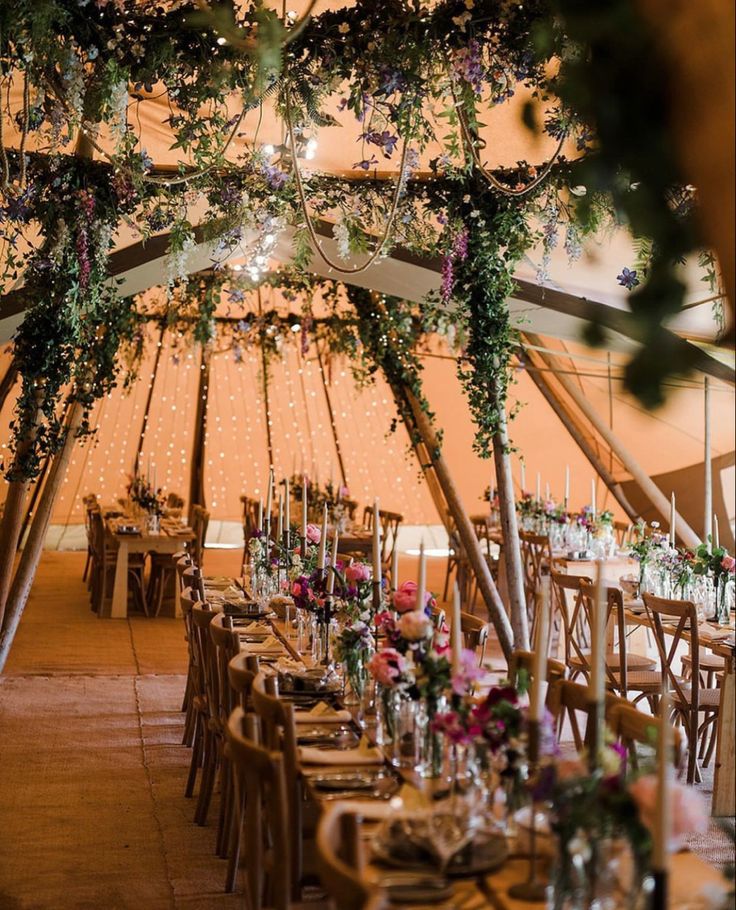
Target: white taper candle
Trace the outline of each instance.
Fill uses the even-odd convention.
[[[423,540],[420,544],[419,559],[419,568],[417,589],[416,610],[423,610],[424,606],[426,589],[426,558]]]
[[[673,548],[676,542],[676,500],[675,493],[674,490],[671,494],[670,523],[670,543]]]
[[[548,575],[542,579],[540,597],[538,601],[538,615],[531,684],[529,714],[530,720],[540,722],[543,716],[546,693],[546,684],[549,640],[550,612],[550,580]]]
[[[335,529],[333,537],[333,544],[330,564],[332,569],[329,573],[327,584],[327,594],[334,594],[335,570],[337,565],[337,561],[339,537],[337,529]]]
[[[456,580],[453,587],[453,605],[451,625],[451,650],[452,672],[457,673],[461,671],[462,665],[463,636],[462,631],[461,604],[460,591]]]
[[[373,507],[373,527],[372,550],[373,572],[373,581],[380,584],[382,575],[381,564],[381,532],[379,502],[376,498]]]
[[[606,627],[607,611],[604,596],[604,587],[602,573],[602,565],[599,560],[596,565],[596,575],[595,594],[592,606],[591,627],[591,658],[589,691],[590,701],[601,704],[605,702],[605,668],[606,646]]]
[[[324,570],[325,564],[327,537],[327,506],[324,502],[323,509],[323,513],[321,531],[321,535],[319,544],[317,568],[320,570]]]

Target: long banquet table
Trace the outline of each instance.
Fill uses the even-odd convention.
[[[537,910],[542,905],[514,899],[508,895],[509,886],[526,879],[529,867],[529,859],[524,843],[510,842],[509,859],[496,871],[469,878],[450,879],[453,891],[444,903],[431,903],[391,904],[419,910],[440,907],[440,910],[467,910]],[[682,852],[674,855],[672,859],[669,906],[674,910],[709,906],[703,901],[706,894],[726,893],[727,885],[721,873],[692,853]],[[385,799],[350,794],[345,796],[344,803],[366,819],[362,827],[366,847],[370,850],[370,842],[377,829],[377,823],[369,821],[372,815],[380,818],[386,807]],[[322,810],[335,804],[334,794],[326,794],[310,783],[310,778],[321,772],[360,771],[360,765],[330,765],[302,765],[300,771],[307,795]],[[283,645],[283,656],[309,665],[309,659],[296,651],[293,643],[284,635],[284,623],[273,618],[269,622],[274,634]],[[411,772],[405,772],[393,766],[384,754],[384,764],[387,770],[396,775],[403,786],[432,787],[432,781],[423,781]],[[393,871],[370,861],[365,872],[379,882]],[[241,651],[248,651],[247,632],[239,635]],[[274,654],[269,654],[269,660],[275,660]],[[364,767],[375,769],[375,763]],[[253,648],[250,653],[258,653],[257,648]]]

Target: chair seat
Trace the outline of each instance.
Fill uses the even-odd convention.
[[[699,691],[699,705],[701,709],[706,709],[710,711],[718,710],[720,703],[721,693],[720,689],[703,688],[701,687]],[[692,703],[692,688],[688,685],[682,687],[682,693],[678,692],[673,692],[674,701],[688,705],[689,707]]]
[[[646,656],[628,653],[626,659],[627,670],[634,671],[652,670],[657,665],[657,661]],[[578,669],[588,669],[590,657],[590,652],[583,652],[585,659],[575,656],[571,656],[568,662],[569,666]],[[617,653],[609,652],[606,656],[606,662],[608,669],[615,671],[620,665],[620,657]]]
[[[662,674],[658,671],[652,671],[643,670],[627,672],[627,689],[642,692],[652,692],[657,693],[661,691],[662,683]],[[618,685],[620,682],[620,673],[612,674]]]
[[[724,670],[725,659],[707,652],[705,652],[699,655],[699,667],[701,671],[712,672],[716,672]],[[690,655],[683,655],[682,662],[683,667],[690,667],[692,663],[692,659]]]

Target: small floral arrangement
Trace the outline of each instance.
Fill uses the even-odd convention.
[[[401,614],[419,609],[434,609],[436,606],[436,600],[430,592],[425,592],[425,603],[421,606],[417,604],[417,596],[418,587],[416,583],[410,579],[400,584],[397,590],[393,592],[391,601],[393,606],[397,613]]]
[[[128,486],[127,490],[130,500],[138,506],[142,510],[151,514],[161,514],[163,510],[163,497],[161,488],[154,489],[148,480],[140,475],[132,477]]]
[[[711,541],[702,544],[694,552],[692,559],[692,570],[695,575],[703,576],[708,575],[712,576],[716,584],[721,577],[733,576],[736,572],[736,559],[728,553],[724,547],[720,546],[711,548]]]

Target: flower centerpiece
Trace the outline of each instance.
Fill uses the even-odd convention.
[[[161,488],[155,488],[149,480],[140,475],[135,475],[131,479],[127,489],[129,499],[140,512],[145,513],[149,516],[159,519],[163,511],[164,501]]]
[[[716,620],[720,625],[729,623],[731,605],[728,600],[733,600],[734,574],[736,573],[736,560],[721,546],[712,546],[710,540],[698,547],[695,551],[692,571],[697,576],[710,578],[715,588],[716,594]]]
[[[561,910],[573,901],[576,906],[593,906],[617,895],[617,906],[635,906],[650,861],[658,779],[656,774],[632,772],[627,762],[626,749],[609,737],[600,750],[598,765],[592,772],[584,761],[559,762],[550,766],[543,795],[552,804],[552,829],[559,840],[559,853],[555,867],[553,910]],[[680,782],[670,780],[669,795],[672,809],[671,850],[680,848],[685,832],[706,832],[709,818],[700,793]],[[627,849],[633,860],[631,873],[625,882],[617,878],[623,866],[616,861],[616,855]]]

